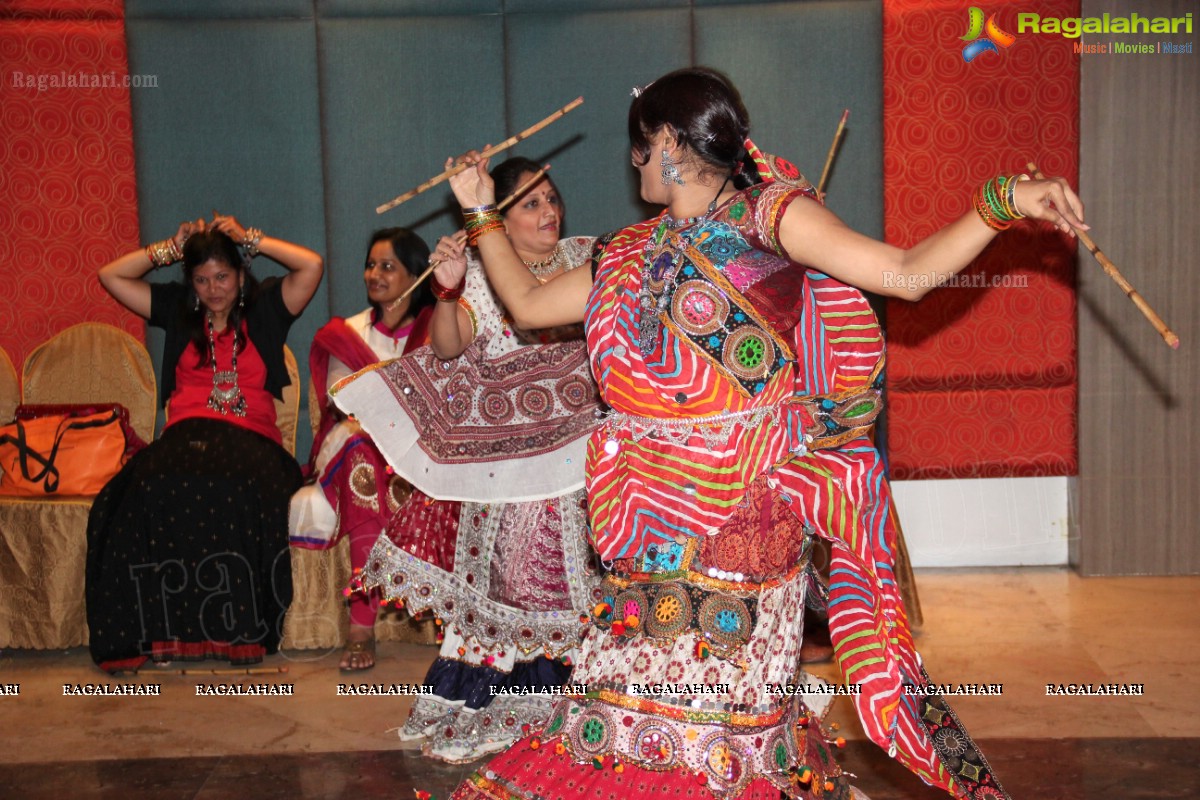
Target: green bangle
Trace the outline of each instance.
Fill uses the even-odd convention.
[[[984,198],[991,212],[999,219],[1006,222],[1011,221],[1012,217],[1008,215],[1000,199],[1000,195],[997,187],[1002,179],[999,175],[997,178],[988,181],[983,185],[984,193]]]

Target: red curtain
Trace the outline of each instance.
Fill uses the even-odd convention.
[[[128,68],[121,1],[83,2],[12,0],[0,5],[0,195],[0,275],[5,289],[0,294],[0,342],[19,370],[29,351],[61,329],[85,320],[112,323],[141,338],[144,330],[141,320],[125,311],[103,291],[95,275],[101,265],[137,246],[139,239],[129,89],[125,84]]]
[[[890,465],[895,479],[1065,475],[1076,473],[1076,385],[1075,247],[1072,240],[1024,222],[998,237],[964,274],[958,285],[934,291],[918,303],[890,299],[887,307]],[[906,247],[968,210],[973,189],[994,175],[1026,172],[1025,162],[1033,159],[1045,174],[1063,177],[1078,186],[1078,58],[1069,39],[1053,35],[1017,34],[1017,5],[996,3],[980,9],[998,25],[997,44],[966,62],[963,49],[972,41],[969,4],[918,0],[884,0],[884,80],[885,236],[890,243]],[[1078,17],[1079,0],[1045,0],[1036,9],[1043,17]],[[1007,47],[1001,34],[1016,35]]]

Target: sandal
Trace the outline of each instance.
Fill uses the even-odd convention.
[[[376,644],[374,636],[364,640],[349,641],[343,649],[342,662],[339,666],[341,673],[349,673],[365,671],[374,667],[376,658]],[[371,663],[359,666],[361,662],[367,659],[363,657],[368,655]]]

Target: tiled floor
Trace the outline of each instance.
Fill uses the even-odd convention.
[[[1200,653],[1200,578],[1082,579],[1065,570],[920,571],[918,579],[927,622],[917,641],[930,675],[939,683],[1002,683],[1002,696],[958,697],[954,705],[1012,796],[1019,799],[1200,798],[1200,695],[1185,677]],[[288,671],[250,677],[183,675],[168,669],[138,676],[138,682],[161,684],[161,697],[64,697],[63,684],[118,682],[95,669],[83,649],[64,652],[6,651],[0,659],[0,685],[20,684],[20,695],[0,695],[0,798],[217,798],[241,796],[268,798],[411,797],[413,787],[432,791],[440,799],[468,768],[438,765],[401,746],[391,730],[403,721],[408,704],[405,699],[337,696],[336,653],[294,652],[274,656],[266,666]],[[911,800],[940,797],[864,740],[847,703],[832,712],[850,742],[843,763],[873,800]],[[374,683],[418,683],[434,654],[433,648],[383,643],[378,667],[361,678]],[[204,697],[196,695],[197,682],[293,683],[292,697]],[[1143,697],[1049,697],[1046,683],[1144,683]],[[833,678],[828,665],[813,671]]]

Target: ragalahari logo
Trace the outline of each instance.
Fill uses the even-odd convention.
[[[963,41],[969,42],[962,51],[964,61],[968,63],[981,54],[988,51],[1000,54],[998,47],[1007,48],[1015,42],[1016,37],[1002,30],[996,22],[995,13],[988,17],[985,25],[985,14],[979,7],[970,7],[968,12],[969,16],[969,29],[966,35],[959,38]]]

